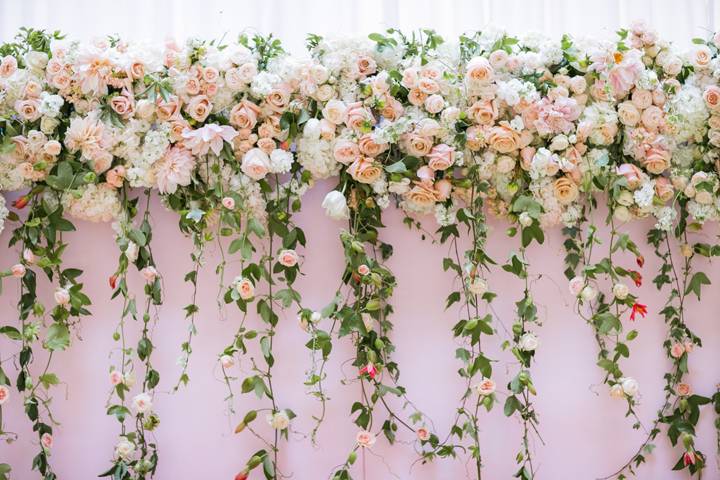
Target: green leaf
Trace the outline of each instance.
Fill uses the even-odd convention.
[[[53,323],[48,329],[45,344],[46,348],[52,351],[63,350],[69,346],[70,342],[70,333],[68,327],[59,323]]]
[[[686,289],[685,294],[686,295],[692,292],[697,296],[698,300],[700,300],[700,296],[702,285],[710,285],[711,283],[709,279],[705,273],[701,272],[698,272],[693,275]]]

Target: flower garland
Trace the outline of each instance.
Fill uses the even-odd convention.
[[[501,268],[524,282],[511,330],[503,344],[520,366],[507,387],[504,412],[521,420],[523,435],[516,477],[535,478],[531,437],[539,436],[531,372],[540,321],[532,294],[528,247],[553,226],[564,225],[567,275],[578,313],[592,328],[598,347],[598,362],[611,395],[626,401],[636,429],[643,426],[635,413],[640,385],[621,366],[648,310],[625,283],[642,284],[642,273],[624,262],[631,255],[640,269],[645,261],[639,245],[622,228],[627,221],[652,216],[657,223],[647,237],[662,265],[654,283],[669,295],[662,313],[669,331],[663,346],[671,362],[662,405],[640,448],[615,475],[622,477],[644,461],[664,423],[671,443],[684,449],[675,467],[700,475],[708,458],[695,448],[695,430],[702,406],[713,401],[683,382],[691,350],[702,343],[686,322],[686,300],[711,282],[691,261],[697,257],[718,256],[718,246],[690,241],[689,235],[720,215],[720,136],[719,35],[694,41],[691,51],[684,53],[638,22],[610,41],[584,41],[565,35],[558,42],[535,35],[516,37],[497,30],[470,33],[448,42],[429,29],[408,34],[392,29],[359,40],[307,37],[311,58],[299,59],[285,53],[278,38],[244,34],[234,42],[194,40],[157,49],[111,37],[85,44],[65,41],[61,34],[23,28],[14,41],[0,46],[0,190],[21,192],[9,208],[0,196],[0,230],[7,220],[18,224],[9,242],[20,249],[20,262],[0,274],[20,279],[19,325],[0,326],[0,334],[19,344],[17,382],[0,369],[0,410],[16,385],[41,447],[32,465],[47,479],[56,478],[49,461],[53,427],[49,390],[60,381],[51,369],[53,352],[69,348],[72,330],[91,305],[79,282],[81,271],[61,265],[67,233],[75,228],[68,218],[114,223],[120,261],[110,281],[113,298],[123,296],[123,308],[115,334],[108,413],[122,424],[108,476],[131,479],[152,477],[159,461],[151,434],[160,422],[151,405],[161,375],[152,365],[152,329],[162,297],[162,277],[152,255],[151,197],[157,193],[163,206],[179,214],[179,230],[193,241],[190,302],[185,308],[189,331],[181,347],[181,371],[173,391],[190,381],[189,364],[196,334],[198,277],[209,245],[218,244],[219,309],[234,303],[242,314],[235,335],[219,355],[219,367],[228,388],[229,415],[234,415],[235,384],[268,404],[245,412],[235,431],[249,430],[262,446],[240,469],[240,480],[261,465],[266,479],[288,476],[278,463],[281,439],[289,439],[294,412],[277,397],[273,384],[274,340],[283,310],[296,307],[314,359],[305,384],[322,403],[310,436],[314,442],[326,412],[325,371],[336,338],[350,337],[356,350],[352,363],[359,373],[344,381],[359,386],[360,398],[350,409],[359,430],[349,457],[332,472],[335,479],[349,479],[359,452],[367,452],[380,432],[393,444],[401,428],[410,431],[421,462],[469,452],[480,479],[483,463],[480,447],[480,407],[491,410],[499,396],[483,340],[496,338],[489,278],[495,265],[485,252],[488,213],[510,221],[509,236],[519,237],[520,247]],[[431,423],[408,399],[392,355],[390,302],[397,280],[386,264],[394,248],[381,240],[382,212],[394,202],[403,210],[408,226],[420,227],[418,217],[433,213],[440,241],[450,248],[442,267],[455,273],[457,284],[445,302],[464,311],[453,327],[465,390],[448,436],[441,440]],[[339,235],[346,259],[342,282],[329,305],[318,312],[303,306],[295,286],[306,236],[293,220],[303,194],[318,180],[338,177],[338,185],[324,199],[323,208],[332,219],[350,221]],[[56,304],[48,316],[38,296],[37,269],[43,270],[53,286]],[[145,281],[142,307],[130,290],[132,263]],[[142,323],[136,346],[125,329],[129,317]],[[39,373],[34,367],[38,341],[47,353],[48,363]],[[606,197],[608,216],[600,221],[599,198]],[[240,273],[226,286],[225,273],[238,265]],[[129,403],[127,396],[142,371],[142,382]],[[468,231],[470,245],[461,252],[462,227]],[[271,434],[254,421],[264,414]],[[253,326],[252,303],[262,327]],[[639,326],[625,332],[625,320]],[[0,463],[0,476],[11,467]]]

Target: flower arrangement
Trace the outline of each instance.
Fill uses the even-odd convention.
[[[216,244],[223,259],[217,266],[219,316],[233,305],[241,313],[235,334],[218,354],[218,369],[228,389],[228,413],[234,417],[237,392],[254,395],[265,404],[240,416],[235,433],[250,433],[260,445],[235,478],[244,480],[258,467],[267,479],[286,478],[278,452],[293,430],[291,399],[279,398],[273,384],[274,340],[282,311],[296,311],[313,360],[305,383],[320,403],[312,441],[326,416],[325,369],[336,341],[352,342],[354,374],[343,381],[358,386],[360,397],[349,408],[356,433],[349,440],[350,452],[331,477],[351,480],[356,457],[384,437],[391,445],[408,432],[420,462],[467,455],[480,479],[483,466],[480,438],[481,408],[489,412],[504,397],[503,413],[523,425],[516,477],[529,480],[540,476],[533,461],[532,436],[542,441],[532,376],[541,320],[531,288],[535,278],[529,246],[543,243],[547,229],[563,228],[567,279],[577,313],[594,332],[599,367],[609,396],[625,401],[636,428],[643,427],[635,412],[641,386],[622,364],[649,311],[662,314],[668,329],[663,346],[669,360],[664,401],[640,448],[611,477],[624,478],[646,460],[664,424],[671,444],[683,447],[675,468],[700,477],[708,456],[694,447],[701,407],[712,402],[719,412],[718,392],[697,393],[685,380],[691,351],[702,344],[686,316],[686,304],[711,282],[692,260],[720,256],[720,246],[694,240],[692,234],[720,217],[720,35],[694,41],[690,52],[682,52],[639,22],[608,41],[517,36],[494,30],[470,33],[448,42],[430,29],[409,34],[393,29],[358,40],[308,36],[309,58],[290,56],[275,37],[243,34],[233,42],[195,40],[156,48],[111,37],[88,43],[68,42],[61,33],[23,28],[14,41],[0,45],[0,189],[17,197],[10,205],[0,195],[0,229],[12,227],[9,244],[18,250],[18,262],[0,273],[19,283],[18,322],[1,326],[0,333],[17,345],[17,372],[0,369],[0,405],[20,397],[40,447],[32,465],[45,480],[57,479],[50,462],[55,421],[50,410],[51,388],[61,381],[52,371],[53,352],[70,348],[75,327],[90,313],[79,270],[63,265],[64,232],[73,231],[75,220],[111,223],[116,233],[119,265],[109,280],[111,298],[122,298],[122,312],[115,330],[107,413],[118,420],[121,432],[105,476],[124,480],[152,478],[161,459],[151,434],[161,423],[152,406],[161,373],[153,367],[153,323],[161,320],[163,275],[152,253],[152,198],[177,215],[179,231],[191,239],[193,268],[184,278],[193,292],[185,309],[188,324],[173,392],[190,382],[188,367],[196,334],[198,276],[209,244]],[[393,357],[393,292],[398,282],[387,264],[394,247],[382,240],[383,212],[393,204],[404,212],[406,224],[449,249],[441,268],[456,275],[445,305],[461,313],[451,328],[464,387],[448,433],[440,432],[408,397]],[[309,309],[294,284],[301,272],[305,232],[293,221],[304,193],[320,179],[338,179],[321,206],[331,219],[346,222],[338,234],[346,265],[327,307]],[[661,265],[653,283],[668,295],[665,306],[645,305],[631,287],[643,284],[643,244],[622,231],[621,224],[650,216],[655,223],[647,238]],[[509,330],[501,332],[493,305],[492,275],[499,269],[518,277],[524,285]],[[514,248],[500,265],[486,252],[488,214],[506,220]],[[486,343],[497,340],[512,357],[513,377],[503,390],[493,378],[493,360],[486,355]],[[42,304],[36,279],[42,272],[52,285],[54,306]],[[422,230],[419,217],[433,214],[438,226],[434,235]],[[125,322],[140,322],[140,338],[130,338]],[[143,301],[133,294],[134,277],[142,283]],[[0,438],[14,439],[0,424]],[[11,468],[0,463],[0,479]],[[225,274],[239,265],[229,283]]]

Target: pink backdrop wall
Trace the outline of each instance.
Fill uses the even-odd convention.
[[[157,479],[231,479],[259,444],[251,435],[231,433],[239,418],[227,416],[225,387],[217,367],[217,355],[232,336],[240,317],[236,309],[229,308],[224,319],[216,310],[217,281],[214,271],[219,252],[211,250],[199,279],[199,330],[190,367],[191,384],[176,394],[168,393],[181,371],[176,362],[187,329],[182,309],[191,291],[182,279],[191,266],[189,256],[191,245],[177,230],[175,216],[154,203],[155,252],[164,281],[165,300],[154,335],[157,348],[154,363],[163,376],[154,400],[162,422],[156,433],[161,461]],[[562,237],[559,230],[549,233],[544,246],[530,248],[531,271],[543,276],[532,285],[543,323],[538,333],[542,341],[532,370],[539,394],[535,401],[545,445],[535,442],[539,479],[590,479],[611,473],[630,456],[643,437],[624,416],[625,404],[609,398],[596,362],[596,350],[591,330],[575,313],[562,271]],[[71,349],[56,356],[54,369],[64,383],[55,389],[54,412],[62,425],[56,429],[52,460],[60,479],[91,479],[108,467],[119,429],[116,420],[105,415],[108,389],[109,352],[117,346],[111,337],[121,310],[120,301],[111,301],[107,278],[114,270],[117,257],[110,225],[77,223],[78,232],[71,234],[65,263],[86,270],[83,278],[93,302],[92,317],[85,318]],[[450,330],[458,314],[442,308],[453,279],[440,268],[446,247],[421,240],[419,233],[403,227],[401,213],[391,208],[386,214],[384,238],[396,248],[390,263],[399,283],[394,297],[396,357],[409,397],[433,420],[437,433],[446,435],[462,386],[456,374],[455,345]],[[280,404],[298,413],[289,444],[284,444],[280,460],[283,471],[300,480],[326,478],[353,445],[356,429],[348,417],[349,407],[358,395],[358,387],[341,385],[342,366],[352,355],[347,340],[335,343],[328,378],[329,412],[315,448],[306,437],[311,427],[310,416],[318,413],[320,404],[306,394],[303,383],[310,361],[306,335],[298,326],[294,310],[281,317],[276,344],[276,387]],[[344,261],[336,232],[343,226],[324,217],[320,204],[331,183],[316,186],[306,197],[298,221],[309,237],[302,270],[305,275],[297,284],[306,306],[320,309],[332,298]],[[651,313],[634,326],[641,331],[625,364],[626,373],[640,380],[642,395],[639,417],[650,425],[662,399],[663,375],[668,364],[661,346],[666,329],[658,312],[666,301],[650,281],[658,268],[650,247],[645,247],[645,283],[639,292]],[[702,303],[691,300],[689,322],[705,343],[691,355],[689,381],[697,393],[712,395],[720,378],[719,267],[698,262],[715,283],[704,291]],[[473,478],[464,460],[440,460],[428,465],[416,464],[411,442],[390,447],[381,438],[364,460],[368,479],[441,479]],[[520,443],[520,428],[516,420],[503,417],[502,404],[482,416],[481,437],[487,479],[510,478],[515,468],[514,457]],[[6,429],[21,435],[16,443],[0,445],[0,460],[12,463],[17,480],[37,478],[29,469],[36,447],[16,393],[4,410]],[[644,479],[686,478],[670,471],[679,454],[661,433],[656,451],[637,477]],[[500,294],[494,304],[501,321],[508,326],[522,286],[502,271],[492,276],[492,289]],[[706,478],[720,478],[717,462],[713,411],[705,406],[699,428],[699,447],[709,458]],[[501,326],[488,355],[499,360],[494,369],[503,402],[506,379],[516,371],[508,354],[498,349],[503,333]],[[493,221],[489,251],[499,262],[507,258],[511,244],[503,234],[506,225]],[[0,302],[2,323],[15,321],[16,285],[8,278]],[[18,346],[0,342],[0,352],[6,370],[13,371],[11,356]],[[254,396],[239,396],[235,408],[240,416],[255,404]],[[627,228],[641,245],[649,224],[640,223]],[[0,264],[4,268],[14,263],[15,251],[0,249]],[[714,225],[706,229],[706,241],[712,242],[717,232]],[[8,227],[0,239],[5,246],[11,233]],[[228,267],[228,279],[234,276],[238,265]],[[434,231],[434,220],[428,219],[425,227]],[[362,479],[360,460],[354,473]],[[240,362],[239,369],[247,367],[247,359]],[[406,432],[400,439],[413,440]],[[259,470],[250,478],[262,478]]]

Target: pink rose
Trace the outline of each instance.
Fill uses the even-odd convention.
[[[280,251],[277,262],[288,268],[296,266],[299,260],[298,254],[294,250],[290,249],[285,249],[285,250]]]
[[[370,447],[375,444],[376,440],[375,435],[371,432],[363,430],[363,431],[358,432],[356,436],[356,440],[357,444],[361,447]]]
[[[42,434],[40,441],[42,445],[43,448],[47,450],[51,449],[53,445],[53,438],[51,434],[46,432]]]
[[[14,278],[23,278],[26,272],[26,267],[21,264],[17,264],[11,267],[11,273]]]
[[[191,99],[185,108],[186,111],[191,118],[198,122],[202,122],[205,121],[211,112],[213,106],[206,95],[197,95]]]
[[[241,279],[236,279],[235,288],[240,295],[243,300],[249,300],[253,298],[255,292],[253,283],[249,279],[245,278],[239,278]]]
[[[370,269],[367,265],[363,264],[361,264],[358,268],[358,274],[364,276],[370,273]]]
[[[229,117],[230,124],[240,129],[251,129],[255,127],[259,115],[261,111],[259,107],[253,103],[247,100],[243,100],[232,108]]]
[[[116,386],[122,383],[123,381],[123,376],[121,372],[117,370],[112,370],[110,374],[110,382],[112,386]]]
[[[676,390],[679,396],[684,397],[690,395],[691,391],[691,388],[689,384],[685,383],[679,383],[676,388]]]
[[[6,55],[2,60],[0,64],[0,74],[3,78],[7,78],[13,75],[17,70],[17,61],[14,56]]]
[[[445,170],[453,165],[455,160],[455,149],[445,144],[440,144],[433,147],[431,151],[428,155],[428,166],[435,171],[441,171]]]
[[[387,144],[377,144],[371,134],[364,134],[358,141],[358,146],[361,153],[365,155],[370,157],[374,157],[385,151],[387,148]]]
[[[106,172],[106,182],[114,188],[118,188],[122,187],[123,181],[125,177],[126,173],[125,166],[119,165],[114,167]]]
[[[649,107],[653,102],[652,98],[652,94],[650,91],[642,89],[635,89],[632,94],[631,101],[639,110],[643,110]]]
[[[641,120],[644,126],[650,130],[654,131],[658,129],[664,122],[664,115],[662,110],[658,106],[651,105],[643,111],[641,116]]]
[[[112,97],[110,101],[110,105],[113,111],[114,111],[120,116],[124,118],[129,116],[133,113],[134,109],[134,102],[127,97],[123,95],[117,95]]]
[[[179,118],[180,110],[180,103],[178,98],[174,96],[170,96],[166,102],[162,97],[158,97],[157,104],[157,113],[158,119],[162,121],[166,121]]]
[[[141,274],[147,283],[151,283],[154,282],[158,275],[158,272],[155,267],[151,266],[147,266],[141,270]]]
[[[224,197],[221,202],[224,207],[229,210],[233,210],[235,207],[235,200],[231,197]]]
[[[378,180],[382,174],[382,169],[372,158],[366,157],[359,157],[348,167],[347,171],[353,179],[361,183],[371,184]]]
[[[360,157],[360,150],[357,144],[349,140],[345,140],[341,139],[336,142],[333,150],[334,158],[340,163],[347,165],[351,163]]]
[[[445,105],[445,101],[441,95],[433,94],[426,98],[424,104],[425,108],[429,113],[434,114],[440,113],[444,109]]]
[[[720,87],[713,85],[709,85],[703,93],[703,97],[709,109],[713,110],[717,110],[720,105]]]
[[[366,55],[359,55],[356,61],[356,67],[358,75],[363,78],[370,75],[374,74],[377,70],[377,66],[375,60],[370,57]]]
[[[579,296],[581,292],[585,285],[585,280],[581,277],[573,277],[569,282],[568,287],[571,294],[575,297]]]
[[[54,157],[60,154],[62,146],[57,140],[50,140],[43,145],[43,151],[47,154]]]
[[[416,432],[417,436],[420,441],[425,441],[429,440],[430,436],[430,433],[426,427],[419,427]]]
[[[405,149],[409,155],[419,157],[429,154],[432,148],[432,140],[423,136],[414,134],[410,134],[404,137],[403,142]]]
[[[496,383],[491,379],[485,377],[475,388],[476,392],[481,396],[486,396],[490,395],[494,393],[496,389]]]
[[[63,306],[67,306],[70,302],[70,295],[69,291],[65,288],[58,287],[54,293],[54,299],[57,304]]]
[[[683,344],[679,343],[674,343],[671,348],[670,352],[672,357],[676,359],[679,359],[685,352],[685,348]]]
[[[489,83],[493,80],[494,76],[493,68],[485,57],[475,57],[468,62],[465,78],[468,83],[472,86],[481,86]]]
[[[23,120],[28,121],[34,121],[40,118],[41,114],[39,110],[39,101],[36,99],[28,99],[26,100],[19,100],[15,103],[14,107],[18,114]]]
[[[435,182],[434,187],[437,193],[437,197],[438,201],[444,201],[448,199],[452,190],[452,183],[446,177]]]
[[[0,405],[2,405],[8,401],[10,395],[10,391],[8,387],[5,385],[0,385]]]

